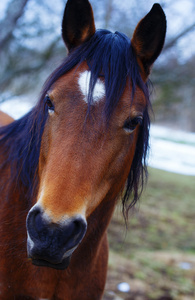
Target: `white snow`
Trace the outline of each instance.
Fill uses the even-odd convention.
[[[150,133],[150,142],[151,146],[149,159],[148,164],[152,167],[168,171],[187,175],[191,175],[195,176],[195,133],[189,133],[181,131],[174,130],[155,125],[156,126],[152,125]]]
[[[7,113],[12,117],[15,119],[18,119],[24,115],[28,112],[29,112],[32,107],[33,107],[33,103],[32,103],[28,100],[26,96],[22,97],[22,96],[20,97],[12,97],[11,99],[4,102],[0,103],[0,110],[1,110]]]
[[[155,125],[152,125],[150,132],[150,151],[149,156],[148,163],[151,167],[168,171],[182,174],[195,176],[195,133],[188,133],[183,131],[179,131]],[[0,104],[0,109],[8,113],[13,117],[17,119],[26,113],[31,109],[33,104],[23,98],[23,99],[15,97],[11,100],[1,103]]]

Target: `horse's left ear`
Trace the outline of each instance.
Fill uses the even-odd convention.
[[[65,9],[62,24],[62,36],[65,43],[69,51],[70,51],[92,37],[95,32],[95,26],[93,12],[92,8],[88,0],[68,0]]]
[[[152,8],[148,14],[139,22],[134,32],[133,37],[131,41],[132,47],[134,48],[137,58],[138,62],[141,67],[144,79],[148,79],[147,78],[150,72],[150,68],[159,55],[163,47],[165,38],[166,30],[166,18],[163,10],[159,4],[154,4]]]

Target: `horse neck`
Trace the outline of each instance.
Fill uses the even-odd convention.
[[[9,161],[7,155],[8,154],[3,151],[2,150],[0,157],[0,175],[1,173],[0,180],[0,202],[2,206],[9,207],[10,205],[10,212],[13,212],[17,210],[21,210],[21,208],[24,212],[26,209],[26,214],[31,207],[34,200],[36,201],[36,197],[37,189],[39,188],[34,189],[33,194],[28,193],[28,187],[24,186],[20,177],[18,173],[18,170],[16,166],[16,161]],[[32,181],[32,185],[36,180],[38,183],[38,176],[36,173]],[[12,209],[11,208],[10,204],[14,204],[14,210]],[[23,161],[21,160],[20,164],[22,165]]]
[[[94,233],[96,233],[98,237],[98,235],[102,236],[106,230],[109,224],[115,207],[116,201],[116,199],[113,200],[113,199],[107,197],[107,198],[104,199],[91,215],[88,219],[89,234]]]
[[[83,262],[88,261],[89,264],[94,265],[96,264],[102,254],[102,253],[107,256],[108,254],[107,233],[107,229],[111,219],[116,203],[116,199],[106,198],[101,203],[89,217],[87,220],[88,226],[86,235],[78,249],[75,252],[75,261],[77,266]],[[107,265],[107,258],[105,258],[105,265]],[[80,258],[83,257],[83,259]]]

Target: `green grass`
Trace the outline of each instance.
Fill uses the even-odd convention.
[[[111,256],[110,261],[110,271],[108,279],[108,290],[110,277],[114,274],[115,281],[120,280],[124,280],[135,286],[141,284],[142,288],[138,288],[139,293],[137,294],[132,291],[128,295],[119,295],[116,289],[116,294],[124,299],[173,299],[182,300],[193,299],[194,293],[195,259],[195,177],[179,175],[153,169],[149,169],[149,178],[147,186],[136,209],[131,212],[129,216],[129,220],[128,229],[126,229],[122,214],[120,204],[117,208],[109,228],[109,239]],[[192,266],[192,270],[182,270],[178,264],[183,261],[189,262]],[[123,266],[123,273],[120,269],[119,264]],[[124,267],[128,266],[129,271]],[[116,299],[114,298],[104,298],[107,299]],[[166,296],[168,298],[161,298]]]
[[[115,235],[116,240],[110,237],[110,242],[112,249],[121,248],[124,247],[124,252],[128,257],[129,251],[133,252],[140,248],[143,250],[161,250],[165,249],[170,251],[175,249],[184,251],[195,252],[195,232],[194,228],[195,204],[195,177],[179,175],[153,169],[149,169],[150,174],[148,183],[139,203],[135,211],[130,212],[129,221],[129,227],[127,231],[125,228],[122,215],[120,212],[120,204],[116,211],[109,230],[110,236]],[[127,243],[129,247],[127,248]]]

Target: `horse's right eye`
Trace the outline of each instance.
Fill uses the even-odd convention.
[[[48,108],[48,112],[51,114],[54,113],[54,105],[48,95],[46,95],[45,100],[45,102]]]

